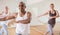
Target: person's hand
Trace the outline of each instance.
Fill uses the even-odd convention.
[[[0,21],[5,21],[6,19],[6,17],[2,17],[4,18],[0,18]]]
[[[6,19],[7,21],[9,17],[6,17]]]
[[[16,23],[19,23],[19,21],[16,21]]]

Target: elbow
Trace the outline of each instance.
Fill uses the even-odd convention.
[[[27,21],[27,23],[30,23],[30,21]]]
[[[57,18],[59,17],[58,15]]]
[[[30,21],[27,22],[30,23]]]
[[[60,15],[56,16],[59,17],[59,16]]]
[[[28,20],[27,23],[30,23],[31,21],[32,20]]]
[[[30,23],[32,21],[30,20],[27,22]]]
[[[29,21],[25,22],[28,24],[31,22]]]

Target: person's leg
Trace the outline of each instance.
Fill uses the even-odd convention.
[[[8,35],[8,30],[6,25],[4,23],[3,28],[3,30],[5,35]]]
[[[50,31],[50,25],[48,23],[48,29],[46,33],[43,35],[47,35]]]
[[[1,33],[0,31],[1,34],[0,35],[3,35],[3,31],[4,33],[3,28],[1,28]]]
[[[0,21],[0,35],[2,35],[2,30],[1,32],[2,26]]]
[[[0,35],[2,35],[2,31],[0,29]]]
[[[50,35],[53,35],[53,29],[51,24],[49,24],[49,29],[50,33],[49,31]]]
[[[55,25],[54,23],[52,26],[52,35],[55,35],[53,33],[53,29]]]
[[[2,35],[2,32],[0,27],[0,35]]]
[[[1,22],[1,24],[0,35],[3,35],[3,26]]]
[[[44,35],[46,35],[50,32],[48,30]]]
[[[8,31],[9,30],[5,29],[4,30],[5,35],[8,35]]]

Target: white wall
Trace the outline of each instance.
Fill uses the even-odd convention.
[[[47,11],[49,9],[49,5],[50,3],[54,3],[55,4],[55,8],[59,11],[60,11],[60,0],[37,0],[39,1],[35,0],[31,0],[27,1],[28,0],[22,0],[23,1],[25,2],[27,6],[27,10],[31,12],[32,14],[32,18],[31,25],[40,25],[47,22],[48,21],[48,17],[46,16],[44,16],[40,18],[36,18],[36,16]],[[3,11],[5,6],[7,5],[9,8],[10,13],[11,12],[15,12],[19,10],[16,9],[18,8],[18,4],[21,0],[5,0],[0,0],[0,12]],[[59,17],[57,20],[58,21],[60,21],[59,19],[60,19]],[[31,1],[32,1],[32,2],[31,3]]]
[[[38,1],[38,2],[36,2],[36,3],[34,2],[33,4],[32,3],[29,5],[28,6],[30,6],[31,9],[32,11],[33,18],[32,18],[33,19],[31,25],[41,25],[41,23],[44,24],[44,23],[47,23],[48,20],[48,15],[39,18],[40,21],[41,21],[41,23],[39,23],[38,18],[35,18],[37,15],[41,14],[47,11],[47,10],[49,10],[49,6],[51,3],[54,3],[55,5],[55,9],[58,10],[59,13],[60,13],[60,2],[59,2],[60,0],[43,0],[43,1],[41,1],[40,2]],[[59,20],[60,18],[59,18],[55,21],[60,22],[60,20]],[[33,2],[34,0],[33,1],[32,0],[30,0],[30,3],[32,1]],[[39,13],[37,14],[37,13]],[[29,2],[28,2],[29,3]],[[38,10],[37,9],[38,9]],[[36,11],[37,10],[37,11]],[[36,21],[37,20],[37,21]]]
[[[5,6],[8,6],[9,8],[10,13],[11,12],[15,12],[18,7],[18,5],[20,1],[24,1],[25,3],[25,0],[0,0],[0,11],[3,11]]]

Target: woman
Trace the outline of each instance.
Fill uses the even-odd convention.
[[[47,35],[49,33],[51,34],[49,35],[53,35],[53,29],[56,23],[56,18],[60,17],[59,16],[59,15],[58,11],[54,9],[54,4],[50,4],[50,10],[47,12],[39,16],[37,17],[39,17],[49,14],[48,26],[48,31],[44,34]]]

